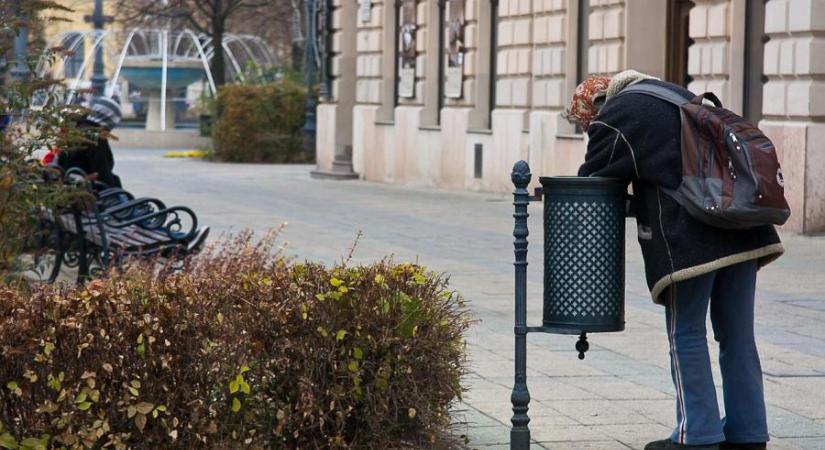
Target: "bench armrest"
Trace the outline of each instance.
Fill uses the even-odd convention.
[[[112,198],[119,198],[124,195],[128,200],[133,200],[135,199],[134,195],[124,189],[115,187],[116,188],[108,188],[104,190],[97,192],[97,196],[99,200],[106,200]]]
[[[178,241],[186,241],[194,237],[197,232],[197,218],[194,212],[190,208],[182,206],[175,206],[125,220],[120,220],[108,211],[104,212],[99,215],[100,220],[107,226],[118,228],[123,228],[135,225],[148,229],[162,232],[172,239]]]
[[[144,215],[155,211],[159,211],[167,208],[167,206],[159,199],[147,197],[143,197],[139,198],[134,198],[124,202],[111,205],[101,210],[101,213],[124,216],[117,213],[131,213],[135,208],[143,207],[152,208],[152,211],[147,210],[140,215]]]
[[[85,171],[78,167],[70,167],[64,174],[64,180],[69,183],[74,181],[79,178],[85,181],[87,174]]]

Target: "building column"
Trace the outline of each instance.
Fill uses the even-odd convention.
[[[825,232],[825,178],[821,175],[825,167],[825,149],[822,145],[825,140],[825,34],[825,1],[797,0],[769,0],[765,10],[765,31],[770,39],[765,45],[764,72],[769,81],[764,85],[763,119],[759,127],[773,140],[779,154],[784,174],[786,195],[792,210],[792,215],[784,229],[794,232],[810,234]]]
[[[318,168],[310,174],[315,178],[340,179],[354,179],[359,177],[353,170],[353,116],[352,112],[356,102],[356,66],[357,46],[356,41],[358,9],[358,4],[353,0],[345,1],[338,0],[333,2],[332,19],[332,70],[330,75],[331,97],[318,107],[318,138],[316,144],[316,151]]]
[[[689,37],[695,41],[689,48],[688,71],[693,80],[687,87],[694,93],[714,92],[726,108],[738,113],[742,113],[742,85],[743,87],[745,0],[694,0],[695,6],[690,10],[689,27]]]

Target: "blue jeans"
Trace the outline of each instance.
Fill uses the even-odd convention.
[[[671,371],[677,398],[676,426],[671,436],[672,442],[690,445],[714,444],[723,441],[738,443],[768,442],[768,436],[761,367],[754,336],[754,301],[757,265],[756,261],[748,261],[675,284],[665,295],[666,316],[671,360]],[[719,342],[719,357],[722,379],[726,417],[720,418],[707,344],[706,318],[709,306],[715,339]]]

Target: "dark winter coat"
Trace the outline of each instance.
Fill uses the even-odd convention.
[[[589,140],[585,161],[578,172],[580,176],[618,177],[632,181],[634,197],[631,207],[636,217],[639,240],[644,258],[647,282],[654,302],[663,303],[662,295],[670,285],[741,262],[758,259],[760,268],[777,258],[785,251],[773,226],[766,226],[745,230],[729,230],[708,226],[695,219],[674,200],[658,188],[676,189],[681,181],[680,115],[676,106],[659,99],[639,93],[627,93],[609,98],[588,129]],[[677,90],[683,95],[692,98],[693,94],[679,86],[655,80],[647,80],[641,82],[661,84]]]
[[[72,148],[67,151],[62,152],[58,158],[58,163],[64,171],[74,167],[78,167],[88,174],[97,173],[97,180],[105,184],[110,187],[121,187],[121,183],[119,177],[113,173],[114,161],[113,154],[107,139],[99,137],[96,142],[85,143],[77,148]],[[82,121],[78,123],[78,128],[97,128],[96,124],[86,121]]]

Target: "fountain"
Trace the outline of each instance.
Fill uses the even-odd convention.
[[[132,103],[134,99],[147,106],[145,129],[149,131],[175,130],[175,102],[181,99],[170,99],[170,95],[187,88],[197,83],[205,83],[204,87],[214,96],[216,89],[209,63],[215,51],[215,46],[210,37],[189,30],[173,31],[166,29],[150,29],[136,28],[126,32],[100,31],[96,30],[63,32],[54,37],[49,46],[60,46],[68,50],[67,55],[51,64],[44,55],[37,68],[41,76],[51,73],[54,78],[67,78],[67,102],[75,102],[79,91],[89,83],[91,65],[97,48],[101,47],[109,52],[106,58],[110,72],[105,90],[106,95],[111,96],[118,88],[122,78],[126,80],[130,89],[138,90],[141,94],[135,98],[121,97],[121,103]],[[271,50],[259,37],[226,33],[221,44],[227,61],[227,80],[234,82],[244,81],[252,69],[262,71],[275,65],[276,61]],[[111,49],[121,49],[114,55]]]

